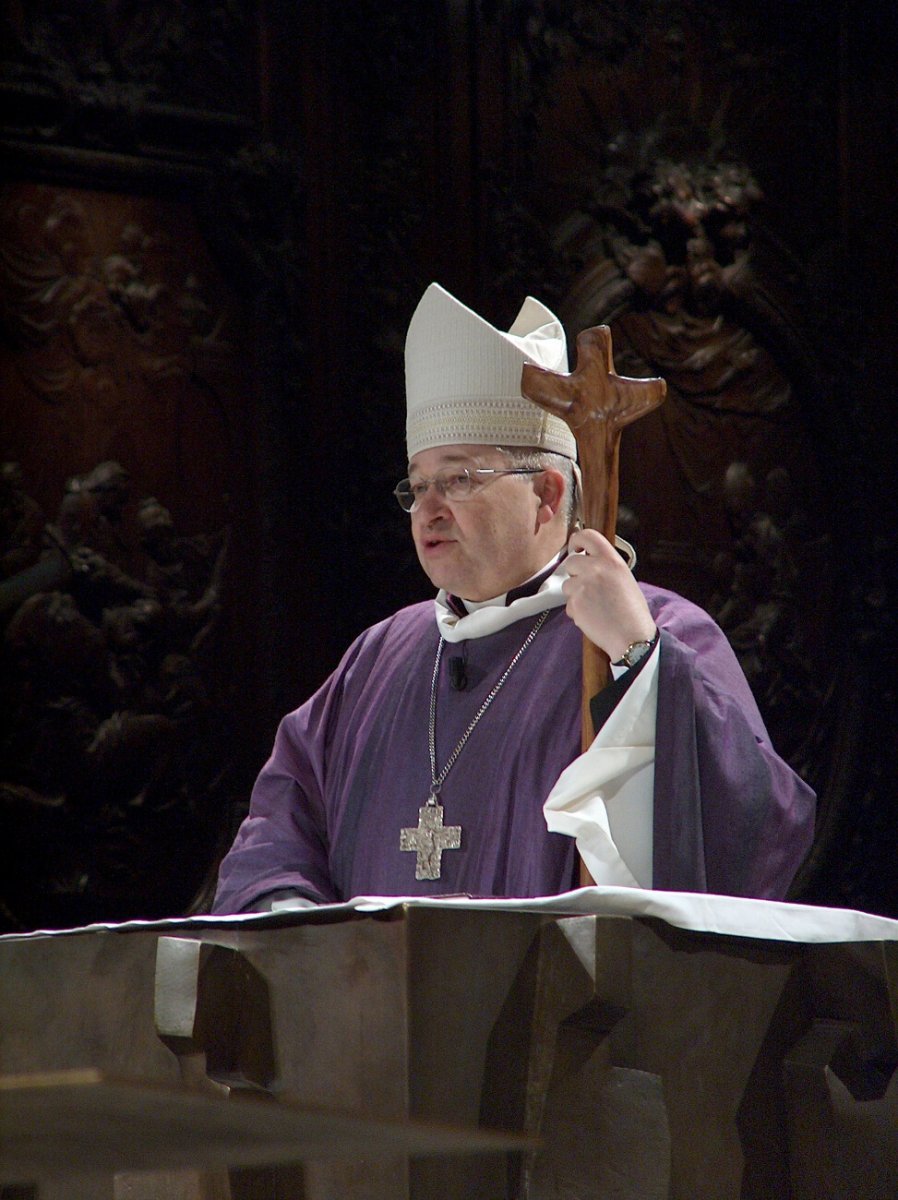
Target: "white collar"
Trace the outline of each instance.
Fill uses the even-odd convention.
[[[492,599],[480,602],[464,602],[471,611],[460,617],[449,607],[445,590],[441,589],[435,599],[435,616],[440,634],[448,642],[455,643],[478,638],[497,632],[522,619],[565,604],[566,598],[561,591],[561,586],[568,574],[563,560],[544,581],[536,593],[516,599],[509,605],[505,604],[506,593]]]
[[[461,598],[461,601],[469,614],[489,606],[506,606],[507,592],[482,601],[477,601]],[[555,567],[561,559],[564,552],[560,550],[555,556],[529,577],[516,586],[515,590],[526,587],[530,583],[548,571],[550,567]]]

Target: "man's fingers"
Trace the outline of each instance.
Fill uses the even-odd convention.
[[[584,552],[590,555],[601,555],[610,549],[610,545],[604,537],[598,531],[590,529],[577,529],[572,534],[567,545],[571,553]]]

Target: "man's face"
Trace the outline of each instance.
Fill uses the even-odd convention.
[[[469,600],[485,600],[504,593],[537,573],[564,543],[564,532],[553,531],[560,545],[554,546],[545,515],[539,516],[543,505],[538,486],[542,475],[511,475],[494,479],[463,501],[450,501],[431,485],[410,518],[416,551],[423,569],[436,587]],[[464,444],[434,448],[417,453],[409,463],[409,478],[414,482],[429,479],[445,469],[481,467],[503,469],[511,465],[496,447]]]

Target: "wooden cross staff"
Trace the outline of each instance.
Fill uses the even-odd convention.
[[[566,376],[529,363],[523,366],[522,395],[568,424],[576,439],[582,478],[582,517],[584,525],[599,531],[614,544],[618,509],[619,449],[622,429],[661,404],[666,394],[666,382],[660,378],[639,379],[618,376],[614,371],[610,328],[604,325],[583,330],[577,337],[577,363],[575,371]],[[594,733],[589,700],[608,683],[610,676],[608,656],[585,637],[583,647],[582,742],[584,751],[592,742]]]

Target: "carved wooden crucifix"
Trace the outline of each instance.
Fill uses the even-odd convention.
[[[617,522],[620,438],[622,429],[661,404],[666,394],[666,382],[660,378],[641,379],[618,376],[614,371],[610,328],[604,325],[583,330],[577,337],[577,366],[568,376],[527,362],[522,369],[522,395],[567,423],[576,438],[582,478],[582,517],[584,525],[602,532],[613,544]],[[584,637],[582,742],[584,751],[595,737],[590,710],[590,699],[607,684],[610,676],[608,656]]]

